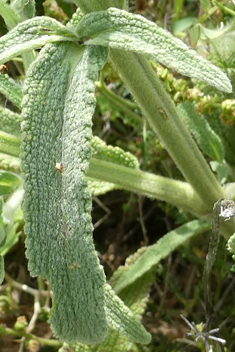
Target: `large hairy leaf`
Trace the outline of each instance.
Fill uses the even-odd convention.
[[[92,13],[85,15],[79,23],[76,30],[77,35],[85,40],[86,45],[100,45],[112,48],[139,53],[151,58],[184,75],[204,81],[217,88],[226,92],[232,92],[231,83],[225,74],[218,68],[192,50],[180,40],[174,37],[167,31],[159,27],[154,23],[139,15],[135,15],[119,9],[109,8],[109,10]]]
[[[27,234],[27,256],[29,260],[29,269],[32,275],[41,275],[49,279],[53,292],[53,307],[50,319],[55,335],[66,341],[80,341],[90,343],[96,343],[103,340],[107,332],[106,314],[104,308],[104,291],[105,277],[102,269],[99,264],[92,239],[91,208],[91,199],[85,177],[90,158],[91,120],[95,107],[94,82],[97,78],[97,73],[106,60],[106,51],[99,48],[80,48],[76,45],[65,43],[48,45],[40,54],[38,58],[29,70],[25,85],[25,94],[22,113],[24,117],[22,151],[22,165],[25,181],[25,198],[23,206],[26,225],[25,230]],[[63,165],[60,170],[58,165]]]
[[[48,43],[63,41],[72,41],[76,39],[72,32],[66,27],[57,21],[51,18],[42,16],[27,20],[19,24],[4,36],[0,38],[0,63],[3,63],[24,52],[39,48],[43,46]]]
[[[163,237],[155,244],[151,246],[149,246],[145,253],[129,268],[128,267],[126,271],[117,281],[114,286],[115,292],[119,292],[148,272],[152,270],[158,264],[160,260],[164,258],[190,238],[205,231],[210,229],[210,224],[204,221],[200,220],[194,220],[168,233]]]
[[[50,320],[55,335],[67,342],[80,341],[84,343],[98,343],[105,338],[108,325],[135,342],[149,343],[151,337],[130,311],[105,282],[103,270],[99,264],[92,237],[91,208],[91,197],[85,176],[91,155],[92,124],[91,120],[96,102],[94,93],[98,70],[102,67],[107,57],[107,49],[100,47],[81,47],[67,42],[46,46],[27,74],[23,104],[23,117],[22,168],[25,180],[25,191],[24,210],[27,252],[29,263],[29,269],[32,275],[41,275],[49,279],[53,292],[53,306]]]

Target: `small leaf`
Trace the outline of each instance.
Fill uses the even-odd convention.
[[[214,53],[220,57],[220,59],[226,62],[232,62],[235,56],[235,30],[233,30],[218,37],[211,40],[211,44],[213,45]]]
[[[60,23],[55,20],[51,18],[42,16],[27,20],[19,24],[7,34],[0,38],[0,64],[10,60],[12,58],[25,52],[37,49],[43,46],[47,43],[62,41],[72,41],[76,39],[71,31]]]
[[[7,27],[9,30],[13,28],[20,22],[20,18],[12,8],[8,4],[3,2],[4,1],[0,1],[0,14],[3,18]]]
[[[101,181],[91,178],[87,178],[88,184],[90,191],[93,196],[97,196],[108,193],[109,192],[116,189],[119,189],[120,187],[112,183]]]
[[[135,156],[130,153],[125,151],[118,147],[114,147],[110,145],[107,146],[106,143],[97,137],[92,137],[91,143],[92,157],[99,160],[102,160],[132,168],[139,168],[138,160]],[[116,185],[111,183],[99,181],[95,179],[89,178],[88,183],[89,188],[94,196],[98,196],[99,195],[104,194],[112,190],[121,188]]]
[[[176,107],[181,117],[186,123],[188,127],[195,139],[202,151],[215,161],[222,162],[224,159],[224,150],[223,145],[219,137],[213,130],[203,115],[196,115],[193,103],[187,101],[180,104]]]
[[[168,233],[163,237],[155,244],[151,246],[149,246],[147,251],[124,273],[116,283],[114,287],[115,292],[118,293],[146,273],[151,270],[159,263],[159,261],[167,256],[174,250],[185,242],[192,237],[210,229],[210,224],[204,221],[200,220],[195,220],[183,225],[176,229]]]
[[[0,152],[10,155],[15,156],[19,156],[20,149],[21,139],[10,134],[0,131]]]
[[[193,17],[186,17],[182,19],[181,19],[176,22],[175,21],[172,25],[173,34],[177,36],[178,35],[179,35],[183,32],[184,32],[190,27],[197,21],[197,19]]]
[[[6,74],[4,75],[0,74],[0,92],[10,101],[17,107],[20,109],[21,109],[21,103],[23,95],[21,86],[18,84],[10,77]]]
[[[20,178],[15,174],[14,173],[2,170],[0,170],[0,196],[11,194],[22,182]]]
[[[198,23],[196,25],[190,28],[189,28],[188,32],[190,39],[190,41],[191,45],[196,46],[199,39],[208,41],[209,40],[215,39],[219,37],[230,30],[230,26],[225,26],[221,28],[211,29],[209,29]]]
[[[211,8],[211,5],[210,0],[200,0],[200,2],[204,11],[206,12],[210,10],[209,9]]]
[[[229,165],[233,167],[235,166],[235,156],[234,152],[235,148],[235,137],[234,139],[235,131],[235,125],[229,126],[227,126],[222,122],[219,109],[216,109],[213,114],[208,114],[207,119],[211,127],[219,137],[221,139],[225,153],[225,158]]]
[[[22,216],[21,205],[23,197],[24,191],[23,193],[22,180],[20,185],[2,206],[2,219],[3,223],[2,224],[1,229],[5,235],[5,241],[1,244],[0,251],[0,255],[4,256],[12,247],[18,240],[19,235],[21,232],[17,231],[19,226],[19,222],[22,222]]]
[[[107,144],[99,138],[97,137],[93,137],[91,141],[92,157],[97,159],[102,160],[124,166],[136,169],[140,168],[139,167],[138,159],[135,156],[128,152],[126,152],[120,148],[109,145],[105,145]]]
[[[21,134],[20,125],[22,121],[21,115],[17,114],[6,108],[2,108],[0,105],[0,111],[1,129],[2,131],[16,136],[20,136]]]
[[[122,50],[135,52],[156,60],[170,68],[184,75],[201,80],[219,89],[229,93],[233,90],[230,82],[226,75],[218,68],[191,49],[180,40],[174,37],[167,31],[159,27],[154,23],[139,15],[132,14],[125,11],[112,8],[107,9],[109,10],[91,13],[84,16],[79,23],[76,30],[77,35],[85,39],[90,37],[91,39],[86,40],[86,45],[100,45]]]
[[[233,177],[233,173],[232,169],[228,166],[228,164],[224,162],[222,163],[220,163],[216,161],[210,161],[210,165],[213,172],[214,171],[217,175],[217,177],[221,185],[224,185],[226,182],[229,176]]]
[[[33,0],[12,0],[11,3],[11,7],[19,16],[21,20],[21,21],[29,19],[35,16],[35,1]]]

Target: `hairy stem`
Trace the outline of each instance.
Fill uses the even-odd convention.
[[[90,165],[87,176],[119,185],[121,188],[147,196],[156,198],[170,203],[199,216],[204,216],[210,213],[210,209],[206,207],[205,203],[201,201],[197,194],[190,185],[184,182],[174,180],[141,171],[101,160],[93,158],[90,161]]]
[[[178,113],[173,102],[147,60],[143,57],[139,55],[112,49],[110,53],[111,58],[122,78],[136,99],[153,130],[159,137],[185,178],[191,185],[205,203],[211,207],[214,202],[223,196],[223,192],[221,187],[209,167]]]

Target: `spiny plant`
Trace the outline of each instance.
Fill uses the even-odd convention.
[[[15,2],[10,5],[1,4],[0,11],[10,31],[0,39],[0,63],[4,63],[18,56],[22,57],[26,73],[23,89],[6,74],[0,77],[0,91],[21,111],[21,115],[2,107],[1,112],[2,119],[0,147],[2,152],[21,159],[22,177],[8,171],[2,172],[1,187],[2,191],[6,177],[5,194],[12,195],[5,202],[1,202],[2,216],[0,220],[1,267],[0,276],[3,281],[3,257],[15,240],[14,215],[24,195],[23,208],[25,226],[28,267],[32,276],[42,276],[48,280],[52,291],[53,306],[50,313],[50,321],[54,335],[67,343],[98,344],[105,340],[112,347],[120,334],[133,343],[149,344],[151,337],[134,314],[132,305],[127,298],[127,289],[136,284],[140,294],[138,298],[141,305],[142,290],[136,283],[147,275],[147,284],[143,286],[145,295],[152,278],[151,274],[160,260],[189,238],[210,228],[209,220],[213,205],[219,199],[226,195],[226,190],[222,188],[191,135],[181,116],[193,115],[187,105],[176,107],[153,70],[148,60],[153,59],[182,74],[200,80],[229,94],[233,89],[228,78],[221,70],[189,48],[184,43],[142,16],[129,13],[126,1],[106,0],[102,2],[91,0],[77,0],[78,9],[66,26],[49,17],[34,17],[34,1],[27,1],[18,8]],[[91,204],[91,189],[98,194],[117,187],[169,202],[201,218],[188,223],[169,233],[157,243],[146,250],[113,282],[113,289],[106,281],[103,269],[100,265],[92,239]],[[96,106],[95,85],[98,75],[109,58],[131,92],[153,131],[162,142],[187,182],[170,179],[141,171],[136,158],[118,148],[108,146],[97,137],[92,137],[92,117]],[[193,129],[201,134],[205,127],[208,132],[199,144],[205,153],[223,162],[224,156],[222,143],[204,119],[202,125],[194,123]],[[223,230],[226,237],[231,233],[231,224],[225,224]],[[42,48],[39,54],[34,50]],[[117,294],[123,294],[123,301]]]

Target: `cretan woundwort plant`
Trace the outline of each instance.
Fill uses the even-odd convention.
[[[32,276],[40,275],[49,281],[53,294],[53,306],[50,313],[50,320],[55,336],[68,343],[77,342],[93,344],[102,342],[110,331],[114,330],[135,343],[149,344],[151,337],[131,311],[116,294],[126,287],[128,281],[132,283],[154,266],[163,257],[188,238],[207,229],[211,225],[203,220],[196,220],[168,234],[160,243],[149,248],[116,282],[113,290],[106,280],[103,268],[99,262],[92,238],[93,225],[91,221],[92,199],[91,189],[96,187],[94,180],[109,183],[106,190],[117,187],[167,201],[202,218],[209,219],[211,212],[211,205],[223,197],[223,190],[199,149],[175,106],[155,74],[148,60],[153,59],[184,75],[200,80],[230,94],[232,88],[229,79],[222,71],[168,32],[139,15],[131,14],[125,1],[111,0],[101,1],[87,0],[77,0],[78,9],[71,20],[66,26],[48,17],[35,17],[31,0],[27,3],[20,19],[7,7],[8,11],[4,18],[10,31],[0,39],[0,65],[21,54],[26,73],[23,89],[7,75],[0,77],[0,86],[5,86],[5,96],[22,111],[20,116],[22,141],[6,125],[1,133],[0,148],[7,148],[12,156],[20,156],[24,183],[24,195],[23,208],[25,225],[28,266]],[[92,135],[92,118],[96,105],[95,89],[99,74],[108,59],[112,62],[123,80],[130,90],[152,129],[162,142],[184,177],[185,182],[173,180],[141,171],[136,158],[118,148],[110,147]],[[8,115],[17,122],[19,115]],[[42,48],[38,55],[34,50]],[[3,272],[3,261],[1,256],[1,267]]]

